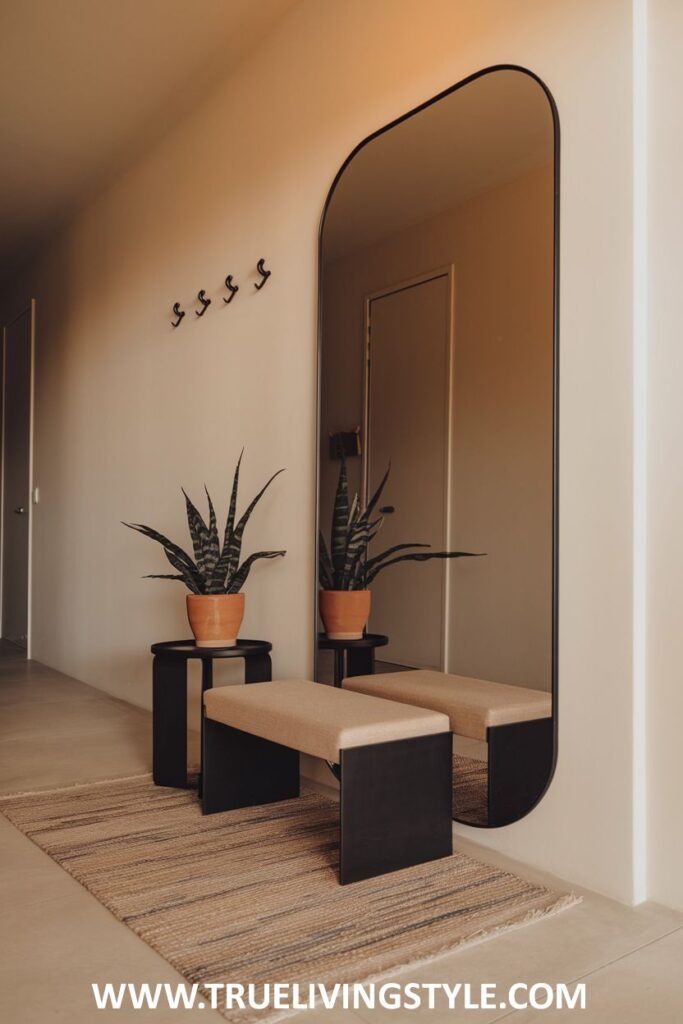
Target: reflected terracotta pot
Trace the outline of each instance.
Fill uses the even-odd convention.
[[[371,594],[370,590],[341,591],[321,590],[319,594],[319,608],[325,631],[329,639],[336,640],[350,640],[361,639],[369,618],[371,603]]]
[[[245,596],[242,592],[237,594],[201,595],[188,594],[186,599],[188,619],[198,647],[230,647],[235,646],[238,634],[244,616]]]

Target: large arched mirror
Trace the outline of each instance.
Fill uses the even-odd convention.
[[[320,530],[316,671],[318,680],[448,713],[454,733],[453,817],[479,827],[505,825],[530,812],[549,784],[555,757],[557,634],[557,262],[558,132],[556,111],[545,87],[525,69],[499,66],[474,76],[370,137],[346,160],[330,192],[323,219],[320,256],[319,452],[318,523]]]

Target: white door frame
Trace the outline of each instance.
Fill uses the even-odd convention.
[[[451,550],[452,532],[450,511],[452,498],[452,472],[454,361],[455,268],[453,264],[448,264],[365,294],[364,299],[363,363],[362,469],[361,475],[362,497],[364,502],[369,498],[369,457],[370,379],[371,324],[371,303],[375,300],[443,277],[447,278],[448,290],[449,321],[446,380],[447,384],[446,407],[447,435],[445,450],[444,478],[446,483],[445,490],[445,540],[446,550]],[[450,660],[449,630],[451,595],[449,561],[446,559],[443,583],[443,605],[444,617],[442,629],[441,671],[447,671]]]
[[[28,518],[27,598],[27,634],[26,657],[30,659],[32,654],[32,581],[33,543],[33,515],[34,493],[33,477],[34,457],[34,407],[35,373],[36,301],[34,297],[12,320],[3,326],[2,347],[2,437],[0,459],[0,623],[2,622],[4,579],[3,567],[4,553],[4,506],[5,484],[5,447],[6,435],[5,424],[6,362],[7,330],[26,314],[30,315],[30,374],[29,397],[29,452],[27,510]]]

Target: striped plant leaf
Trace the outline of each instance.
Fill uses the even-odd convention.
[[[345,458],[342,458],[334,503],[331,536],[331,554],[335,578],[341,585],[337,588],[342,590],[341,583],[343,576],[348,538],[349,515],[348,481]]]
[[[205,491],[209,508],[209,522],[203,556],[204,562],[204,571],[208,581],[212,578],[214,570],[218,562],[220,555],[220,544],[217,526],[217,520],[215,510],[208,490],[205,485]]]
[[[387,469],[378,486],[374,494],[371,498],[366,507],[365,511],[368,516],[371,515],[380,499],[390,474],[391,466],[391,462],[390,461]]]
[[[271,559],[277,557],[282,557],[286,555],[286,551],[282,550],[278,551],[262,551],[254,553],[247,558],[240,566],[237,571],[227,583],[227,593],[231,594],[235,594],[239,592],[246,581],[252,566],[257,560],[266,559]]]
[[[165,550],[168,556],[169,552],[173,554],[179,564],[173,566],[186,573],[195,581],[195,583],[198,587],[201,583],[201,575],[197,567],[188,554],[181,548],[162,534],[155,530],[142,524],[133,524],[124,522],[123,525],[139,532],[160,544]],[[197,590],[198,593],[202,591]]]
[[[355,493],[352,501],[348,519],[349,529],[350,529],[357,523],[362,511],[360,504],[358,493]]]
[[[362,523],[350,531],[350,537],[347,545],[345,562],[341,578],[341,590],[354,589],[352,583],[357,577],[357,571],[360,563],[366,557],[368,547],[380,528],[383,521],[381,517],[371,522],[367,521],[367,516],[362,516]]]
[[[414,548],[428,548],[432,545],[424,543],[404,543],[397,544],[385,550],[369,559],[366,564],[366,570],[369,570],[394,554],[399,551]]]
[[[369,520],[370,512],[369,506],[363,509],[358,499],[359,495],[355,494],[351,507],[346,537],[346,544],[344,562],[340,572],[335,574],[339,585],[338,589],[354,589],[350,584],[351,575],[358,565],[358,549],[362,546],[361,554],[363,558],[367,551],[367,547],[381,525],[381,516],[371,524]]]
[[[235,523],[241,461],[245,450],[242,449],[234,472],[229,509],[225,527],[222,551],[212,573],[211,588],[211,593],[219,593],[223,592],[229,568],[230,550],[230,540],[233,534]]]
[[[446,551],[442,552],[416,553],[402,555],[384,562],[375,566],[372,570],[368,572],[366,581],[368,586],[376,577],[379,573],[389,566],[405,561],[421,562],[436,559],[445,559],[465,557],[483,557],[483,553],[477,553],[454,551],[451,552]]]
[[[367,555],[368,548],[379,531],[384,521],[383,517],[374,521],[370,526],[367,537],[349,570],[348,577],[348,589],[353,590],[366,589]]]
[[[195,562],[202,575],[206,572],[204,560],[204,554],[209,532],[206,524],[200,513],[183,488],[181,488],[185,500],[188,525],[193,547]]]
[[[182,574],[147,574],[142,577],[144,579],[161,579],[182,581],[185,585],[186,581],[186,577]]]
[[[428,548],[432,546],[428,544],[410,543],[397,544],[370,558],[363,564],[358,567],[357,574],[358,578],[354,589],[364,589],[368,586],[368,574],[377,567],[381,568],[381,564],[392,555],[399,551],[420,548]]]
[[[238,492],[240,468],[242,459],[244,452],[244,447],[240,454],[236,467],[233,480],[229,510],[226,525],[225,539],[228,539],[234,528],[236,513],[236,508]]]
[[[205,484],[204,488],[209,508],[209,532],[216,537],[216,541],[218,541],[217,518],[210,494]]]
[[[349,507],[348,480],[345,461],[342,457],[334,504],[330,550],[321,532],[319,538],[319,582],[322,589],[355,590],[366,589],[384,568],[402,561],[422,561],[462,557],[481,557],[472,552],[417,552],[416,548],[429,548],[430,544],[408,543],[394,545],[368,559],[368,548],[382,526],[383,518],[371,519],[372,515],[379,502],[390,474],[391,462],[365,508],[355,493]]]
[[[320,578],[319,580],[321,588],[325,590],[330,590],[334,589],[334,571],[331,558],[322,531],[319,531],[319,572]]]
[[[226,579],[229,580],[237,570],[241,554],[242,540],[245,528],[254,509],[272,482],[285,469],[280,469],[271,476],[246,509],[232,533],[227,547],[227,564]],[[221,563],[226,555],[225,547],[221,557]]]
[[[142,524],[123,523],[160,544],[169,563],[176,570],[176,574],[150,574],[147,578],[182,580],[193,594],[215,594],[238,593],[246,579],[255,560],[285,556],[286,551],[256,552],[240,564],[243,534],[254,508],[272,482],[283,470],[276,471],[257,494],[235,527],[240,467],[243,454],[242,450],[235,469],[222,551],[217,526],[217,518],[211,497],[205,485],[209,514],[208,525],[183,488],[189,530],[196,562],[181,548],[161,533]]]
[[[196,570],[192,572],[188,570],[184,562],[177,557],[174,551],[164,548],[164,553],[171,566],[177,570],[185,576],[187,587],[193,593],[200,594],[205,593],[205,581],[200,572]]]

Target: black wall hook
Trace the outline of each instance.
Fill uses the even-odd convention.
[[[262,258],[257,261],[257,270],[263,279],[259,282],[256,282],[254,286],[257,290],[261,290],[271,275],[271,271],[264,268],[265,259]]]
[[[172,325],[175,329],[179,325],[186,314],[181,308],[179,303],[177,301],[173,306],[173,312],[177,319],[177,320],[172,322]]]
[[[197,297],[203,307],[201,311],[194,310],[197,317],[202,317],[205,313],[212,300],[205,297],[205,290],[203,289],[198,292]]]
[[[229,298],[223,298],[224,303],[229,304],[234,299],[235,295],[239,290],[239,286],[233,284],[233,275],[228,275],[225,279],[225,287],[229,290],[230,294]]]

